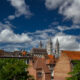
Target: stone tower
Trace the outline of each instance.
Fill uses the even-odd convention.
[[[59,53],[59,42],[57,38],[55,48],[55,57],[58,58],[60,54]]]
[[[42,48],[43,45],[41,41],[40,40],[39,47],[40,48]]]
[[[46,48],[47,46],[47,52],[50,56],[50,54],[53,55],[53,44],[51,38],[50,38],[48,42]]]

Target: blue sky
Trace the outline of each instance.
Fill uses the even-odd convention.
[[[80,1],[78,0],[44,0],[0,0],[0,48],[6,50],[10,51],[24,49],[29,50],[33,47],[38,47],[40,40],[44,43],[44,46],[46,46],[47,40],[51,37],[53,42],[53,46],[55,49],[55,43],[57,38],[59,39],[60,45],[60,49],[71,50],[80,50]]]

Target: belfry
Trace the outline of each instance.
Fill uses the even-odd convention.
[[[53,55],[53,44],[51,38],[50,38],[47,43],[46,49],[47,47],[47,53]]]

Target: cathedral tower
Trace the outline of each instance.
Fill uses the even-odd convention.
[[[59,42],[57,38],[55,48],[55,57],[58,58],[60,54],[59,53]]]
[[[47,53],[53,55],[53,44],[51,38],[50,38],[47,44]]]
[[[43,45],[41,41],[40,40],[39,48],[42,48]]]

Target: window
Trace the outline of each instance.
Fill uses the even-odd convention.
[[[42,72],[38,72],[37,75],[38,77],[42,77]]]

